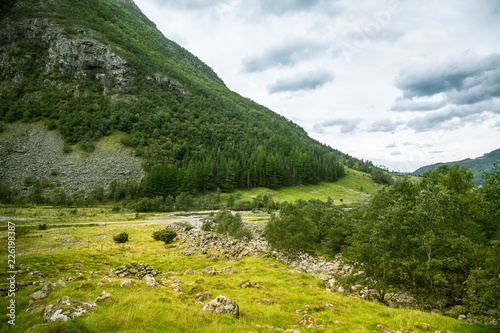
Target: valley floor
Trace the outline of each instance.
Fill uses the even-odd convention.
[[[386,329],[414,332],[495,332],[494,328],[477,326],[436,314],[390,308],[349,295],[333,293],[326,290],[324,282],[274,259],[251,253],[238,260],[226,260],[213,253],[209,255],[197,253],[190,255],[183,254],[186,245],[176,241],[171,247],[151,238],[153,232],[166,226],[165,216],[156,218],[144,215],[141,223],[109,223],[85,227],[74,225],[47,229],[12,227],[25,221],[10,221],[11,228],[17,238],[10,244],[7,228],[0,230],[0,278],[4,284],[16,269],[15,282],[22,286],[10,297],[4,294],[0,299],[1,332],[263,332],[292,331],[309,332],[380,332]],[[97,302],[93,312],[66,322],[48,323],[44,321],[44,308],[65,296],[84,302],[93,303],[105,290],[113,296]],[[193,296],[205,291],[216,297],[222,294],[239,304],[240,318],[201,311],[208,300],[198,301]],[[144,280],[134,276],[110,277],[109,272],[133,262],[148,264],[161,273],[154,277],[160,288],[150,288]],[[49,282],[64,281],[44,298],[30,305],[29,296]],[[131,237],[126,244],[114,244],[112,236],[126,231]],[[124,222],[131,218],[126,214],[107,217],[106,222]],[[308,327],[299,323],[307,315],[313,317],[317,327]],[[232,273],[209,274],[211,266],[219,272],[226,267],[232,267]],[[15,305],[15,318],[7,317],[12,299]],[[68,217],[67,222],[75,221],[80,214],[90,212],[78,209],[72,218]],[[129,278],[137,282],[128,287],[121,286]],[[241,288],[247,282],[254,282],[253,288]],[[23,212],[26,217],[40,214]],[[31,220],[36,227],[40,220]],[[191,268],[193,274],[183,274]],[[175,283],[180,288],[172,288]],[[14,320],[15,326],[10,324]]]

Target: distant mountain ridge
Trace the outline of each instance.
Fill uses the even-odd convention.
[[[477,158],[473,159],[468,158],[460,161],[449,162],[443,163],[438,163],[422,167],[411,173],[417,176],[422,176],[426,172],[432,169],[437,168],[442,165],[455,165],[466,166],[470,168],[474,173],[474,179],[477,185],[481,185],[483,181],[481,171],[483,171],[487,173],[491,171],[495,162],[500,162],[500,149],[496,149]]]

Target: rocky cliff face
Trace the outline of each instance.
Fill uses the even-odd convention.
[[[139,181],[144,175],[140,160],[134,156],[132,151],[120,144],[119,140],[105,139],[98,143],[95,151],[89,154],[76,149],[71,154],[63,154],[63,139],[58,131],[49,131],[41,124],[19,124],[5,125],[6,129],[0,135],[0,179],[25,193],[29,192],[29,188],[24,187],[24,180],[29,177],[36,181],[45,178],[50,184],[51,189],[62,188],[68,195],[83,189],[87,193],[97,186],[106,188],[112,180],[126,181],[130,180]],[[91,78],[103,87],[103,94],[127,92],[133,82],[133,72],[126,61],[96,40],[93,31],[77,30],[76,37],[69,37],[63,29],[43,19],[31,19],[23,22],[3,21],[0,27],[0,76],[9,79],[0,81],[0,95],[26,83],[28,73],[19,71],[17,65],[31,56],[21,50],[29,43],[48,51],[44,59],[45,65],[43,69],[47,78],[43,81],[44,85],[54,87],[59,90],[69,92],[76,98],[80,97],[78,81],[91,73],[96,76]],[[25,94],[26,99],[37,99],[36,93]],[[57,75],[69,76],[70,80],[58,80]]]
[[[49,51],[45,61],[45,71],[47,75],[58,73],[65,74],[77,79],[87,76],[88,69],[95,73],[95,78],[104,88],[105,95],[113,88],[119,91],[126,91],[132,83],[133,72],[128,65],[126,61],[114,53],[106,46],[93,39],[95,33],[81,29],[77,30],[77,38],[69,38],[63,29],[43,19],[33,19],[22,22],[5,22],[0,30],[0,68],[0,72],[3,76],[13,78],[10,83],[19,84],[24,80],[22,74],[16,70],[16,65],[19,61],[18,51],[21,45],[32,44]],[[47,78],[45,84],[49,85],[59,84]],[[71,85],[65,89],[75,89],[75,85]]]
[[[63,189],[69,195],[81,190],[88,193],[97,186],[105,188],[114,180],[123,181],[140,181],[144,175],[140,159],[135,157],[132,150],[120,144],[120,134],[113,135],[98,142],[94,151],[90,153],[75,149],[71,153],[65,154],[62,149],[64,142],[58,131],[48,131],[46,127],[41,124],[9,124],[0,135],[0,179],[6,181],[10,186],[18,189],[23,193],[27,193],[30,189],[24,186],[24,180],[28,177],[32,177],[34,181],[45,179],[51,189]]]

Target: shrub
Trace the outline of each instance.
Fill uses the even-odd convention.
[[[34,179],[32,178],[34,177],[29,176],[25,178],[24,181],[23,185],[26,187],[30,187],[34,185],[35,183]]]
[[[202,224],[201,229],[201,230],[206,231],[213,231],[215,227],[214,224],[213,219],[205,219]]]
[[[47,224],[39,224],[38,226],[38,230],[47,230],[48,228]]]
[[[215,217],[214,222],[215,226],[214,231],[218,233],[223,234],[229,235],[236,238],[241,239],[247,238],[248,239],[252,239],[252,235],[250,231],[245,227],[239,214],[233,215],[228,211],[222,211]]]
[[[48,130],[51,131],[56,129],[57,128],[57,124],[55,120],[50,120],[47,125]]]
[[[64,154],[69,154],[71,153],[73,149],[72,149],[71,145],[70,145],[66,143],[64,144],[62,149]]]
[[[162,241],[166,244],[168,244],[172,242],[177,235],[177,234],[174,230],[166,229],[162,229],[164,230],[159,230],[154,232],[152,236],[154,240]]]
[[[116,243],[125,243],[129,240],[129,236],[128,233],[124,232],[123,232],[119,234],[114,236],[113,239]]]

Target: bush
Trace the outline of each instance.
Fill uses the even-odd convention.
[[[129,236],[128,233],[124,232],[121,232],[123,233],[114,236],[113,239],[116,243],[125,243],[129,240]]]
[[[47,125],[47,129],[50,131],[55,130],[57,128],[57,124],[55,120],[50,120]]]
[[[224,234],[240,239],[248,238],[246,239],[252,239],[252,232],[245,227],[239,214],[233,215],[228,211],[222,211],[215,217],[214,222],[214,231],[221,234]]]
[[[38,230],[47,230],[48,228],[47,224],[39,224],[38,226]]]
[[[201,230],[209,232],[209,231],[213,231],[215,227],[213,219],[205,219],[202,224],[201,229]]]
[[[152,236],[154,240],[162,241],[166,244],[168,244],[172,242],[177,235],[177,234],[174,230],[166,229],[162,229],[164,230],[159,230],[154,232]]]
[[[72,149],[71,145],[70,145],[66,143],[64,144],[62,149],[64,154],[69,154],[71,153],[73,149]]]

